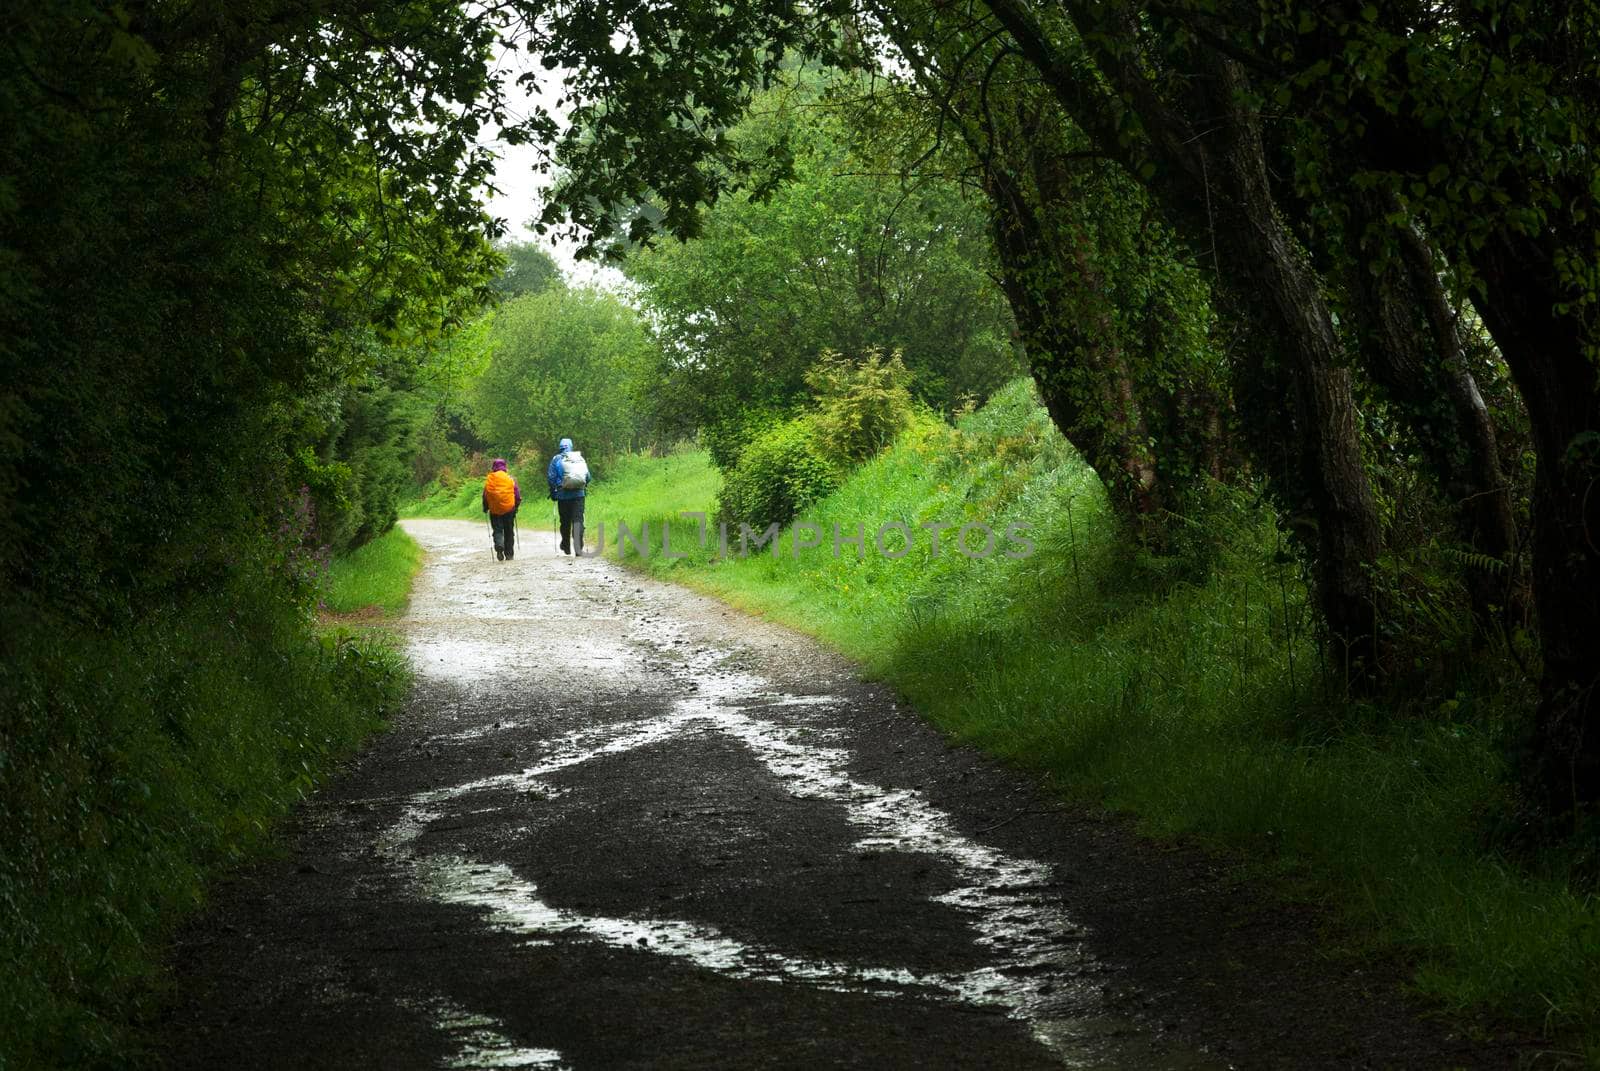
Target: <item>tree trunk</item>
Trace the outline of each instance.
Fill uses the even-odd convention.
[[[1349,291],[1364,327],[1361,338],[1365,367],[1406,420],[1428,460],[1432,473],[1454,508],[1460,537],[1472,549],[1508,565],[1517,539],[1510,490],[1500,465],[1498,441],[1487,409],[1466,364],[1458,324],[1437,277],[1433,253],[1409,223],[1394,233],[1398,248],[1385,260],[1381,251],[1366,249],[1349,271]],[[1463,575],[1479,626],[1490,629],[1521,614],[1510,588],[1491,571],[1467,565]],[[1353,194],[1351,233],[1362,233],[1394,209],[1392,196]],[[1367,266],[1375,260],[1380,265],[1376,273]]]
[[[1493,233],[1474,261],[1485,288],[1477,306],[1506,359],[1528,409],[1538,464],[1534,490],[1533,579],[1544,665],[1533,739],[1522,758],[1522,780],[1531,797],[1551,815],[1578,816],[1600,805],[1600,535],[1600,371],[1587,349],[1577,315],[1558,311],[1553,297],[1563,292],[1550,252],[1527,237],[1512,235],[1502,228]]]
[[[1073,120],[1105,153],[1123,161],[1165,204],[1172,220],[1198,250],[1210,246],[1228,260],[1218,266],[1218,283],[1232,289],[1239,306],[1254,309],[1281,345],[1293,379],[1299,431],[1297,448],[1300,489],[1316,517],[1315,566],[1318,599],[1338,667],[1355,688],[1367,685],[1379,661],[1371,571],[1380,547],[1379,521],[1363,465],[1349,371],[1341,365],[1339,344],[1318,276],[1282,220],[1272,196],[1257,116],[1245,106],[1245,79],[1233,61],[1210,55],[1188,98],[1178,103],[1162,99],[1132,55],[1114,43],[1135,40],[1139,27],[1094,5],[1068,0],[1063,5],[1091,59],[1121,99],[1112,99],[1046,33],[1024,0],[987,0],[988,6]],[[1126,106],[1136,114],[1146,139],[1135,150],[1117,113]],[[1205,124],[1192,123],[1188,112],[1198,107]]]
[[[1503,220],[1486,235],[1447,217],[1439,237],[1450,256],[1473,268],[1484,287],[1476,305],[1510,368],[1528,411],[1538,463],[1534,494],[1533,585],[1545,661],[1534,737],[1521,766],[1528,794],[1553,815],[1575,815],[1600,806],[1600,455],[1600,342],[1580,318],[1588,314],[1556,268],[1562,261],[1593,264],[1594,222],[1570,214],[1550,220],[1536,238],[1515,234]],[[1082,0],[1060,0],[1059,5],[1080,33],[1071,54],[1043,29],[1025,0],[986,0],[987,5],[1079,126],[1106,152],[1119,157],[1138,175],[1154,165],[1149,185],[1163,195],[1175,219],[1193,220],[1198,205],[1212,210],[1207,127],[1190,126],[1171,104],[1160,99],[1135,57],[1122,48],[1140,33],[1125,9]],[[1351,101],[1360,121],[1359,141],[1344,144],[1379,172],[1423,177],[1437,166],[1473,167],[1473,157],[1452,140],[1449,124],[1423,124],[1415,112],[1355,95]],[[1331,538],[1357,553],[1376,544],[1376,524],[1368,525],[1359,486],[1340,488],[1350,501],[1330,504],[1343,537]],[[1361,614],[1363,586],[1352,576],[1349,591],[1339,591],[1339,578],[1321,594],[1330,622]],[[1235,237],[1241,252],[1268,246],[1275,220],[1269,202],[1251,214],[1266,227],[1262,233]],[[1334,383],[1325,400],[1333,422],[1319,425],[1324,434],[1338,441],[1348,395]],[[1125,136],[1119,105],[1135,112],[1150,143]],[[1339,57],[1350,43],[1344,36],[1329,32],[1321,44],[1324,57]],[[1320,324],[1296,329],[1296,310],[1285,309],[1289,337],[1322,335]],[[1105,89],[1084,69],[1091,59],[1122,99],[1107,102]],[[1303,70],[1318,54],[1317,42],[1303,39],[1295,55]],[[1592,200],[1586,181],[1557,203],[1582,206]],[[1350,459],[1344,442],[1328,443],[1335,472]],[[1323,23],[1335,27],[1357,21],[1343,4]],[[1265,256],[1252,266],[1265,278],[1281,268]],[[1299,361],[1326,372],[1315,347]],[[1279,305],[1299,287],[1286,284],[1273,298]],[[1300,389],[1314,399],[1324,391],[1313,383]],[[1254,221],[1225,218],[1227,229]]]
[[[1341,349],[1319,278],[1281,218],[1271,193],[1258,117],[1244,106],[1242,74],[1231,61],[1216,58],[1209,68],[1209,113],[1218,118],[1197,191],[1214,202],[1218,225],[1213,238],[1232,254],[1229,267],[1258,294],[1285,344],[1284,351],[1292,369],[1297,409],[1302,419],[1299,445],[1301,478],[1317,519],[1316,588],[1338,662],[1352,684],[1361,685],[1377,667],[1376,610],[1371,573],[1380,549],[1380,526],[1363,461],[1350,373],[1341,363]]]
[[[1001,162],[992,159],[986,163],[986,185],[1001,268],[1001,283],[1022,333],[1031,368],[1052,421],[1098,473],[1120,518],[1143,540],[1151,537],[1150,522],[1162,509],[1162,484],[1130,373],[1108,324],[1079,321],[1072,313],[1068,287],[1092,285],[1093,277],[1080,270],[1066,271],[1056,255],[1066,254],[1082,269],[1082,250],[1057,250],[1048,239],[1016,176]]]
[[[1437,238],[1459,262],[1474,269],[1482,288],[1474,303],[1506,361],[1527,410],[1537,462],[1533,500],[1532,585],[1543,657],[1539,702],[1529,743],[1520,758],[1520,776],[1529,797],[1549,815],[1578,818],[1600,806],[1600,565],[1600,343],[1573,281],[1562,278],[1561,263],[1593,264],[1594,223],[1574,212],[1549,216],[1535,235],[1519,234],[1503,216],[1483,235],[1447,217]],[[1390,111],[1367,99],[1356,98],[1365,132],[1353,148],[1372,169],[1423,176],[1436,165],[1471,166],[1471,155],[1452,139],[1449,127],[1425,125],[1407,110]],[[1591,193],[1586,182],[1574,182],[1562,193],[1560,204],[1583,205]],[[1330,39],[1327,48],[1344,47]]]
[[[1499,442],[1488,409],[1466,363],[1465,348],[1456,312],[1450,305],[1439,282],[1432,249],[1412,225],[1401,232],[1401,252],[1409,270],[1442,359],[1447,393],[1459,424],[1459,432],[1468,455],[1459,477],[1466,495],[1478,545],[1483,552],[1506,562],[1514,552],[1517,536],[1510,483],[1501,466]],[[1518,600],[1502,593],[1505,607],[1521,616]]]

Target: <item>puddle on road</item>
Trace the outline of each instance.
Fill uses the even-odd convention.
[[[908,987],[938,988],[938,981],[901,969],[873,968],[787,956],[775,949],[730,938],[707,925],[687,921],[598,916],[554,907],[541,899],[536,884],[517,877],[508,866],[443,855],[427,855],[418,860],[418,872],[424,885],[439,902],[487,908],[493,925],[522,934],[583,939],[617,948],[670,957],[741,980],[774,981],[804,981],[825,989],[874,992],[886,996],[902,994]]]
[[[530,681],[547,680],[552,687],[570,682],[560,666],[549,663],[552,648],[547,635],[524,626],[505,625],[505,640],[516,644],[509,654],[506,645],[452,635],[451,630],[432,635],[413,635],[405,647],[412,665],[423,675],[448,682],[469,692],[504,691],[512,680],[525,688]],[[595,637],[585,650],[586,673],[594,680],[603,681],[608,675],[623,679],[638,659],[633,650],[623,643]]]
[[[422,675],[449,678],[452,682],[472,687],[488,687],[497,685],[505,670],[503,652],[488,644],[451,638],[412,639],[407,646],[407,653],[413,665]]]
[[[447,1001],[439,1000],[427,1005],[412,1005],[431,1020],[439,1031],[451,1039],[458,1050],[440,1065],[452,1071],[499,1071],[503,1069],[536,1068],[552,1071],[565,1071],[569,1066],[559,1051],[553,1049],[523,1047],[503,1034],[504,1026],[493,1018],[468,1011]]]
[[[541,758],[527,768],[416,794],[399,820],[380,839],[379,850],[411,867],[419,888],[433,900],[484,908],[493,924],[523,935],[590,942],[664,956],[743,980],[780,982],[885,996],[944,1000],[1000,1010],[1029,1026],[1035,1038],[1069,1066],[1197,1069],[1227,1066],[1210,1056],[1170,1050],[1144,1028],[1098,1012],[1100,996],[1078,977],[1092,961],[1083,950],[1082,931],[1050,892],[1057,879],[1050,864],[1010,855],[958,832],[952,818],[914,789],[887,789],[850,775],[851,751],[833,744],[842,733],[830,727],[786,724],[765,716],[799,708],[840,704],[836,696],[787,694],[758,674],[727,669],[732,651],[685,643],[683,628],[644,609],[631,634],[645,646],[628,651],[624,674],[690,690],[662,714],[645,719],[576,729],[545,741]],[[961,911],[992,962],[977,971],[927,974],[888,965],[842,963],[789,955],[780,949],[734,939],[705,924],[682,920],[596,916],[556,907],[542,900],[537,887],[502,864],[418,851],[416,842],[448,802],[481,792],[507,791],[551,795],[548,775],[600,758],[707,731],[737,740],[783,784],[793,797],[838,804],[861,834],[849,850],[895,851],[936,857],[966,883],[933,899]],[[420,660],[419,671],[458,683],[474,674],[470,662]],[[418,640],[413,649],[438,651],[432,641]]]

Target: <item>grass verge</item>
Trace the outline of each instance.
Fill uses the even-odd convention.
[[[440,484],[436,481],[423,491],[418,499],[403,506],[401,512],[402,517],[457,519],[481,519],[481,503],[482,479],[464,479],[453,487]]]
[[[333,614],[349,614],[374,606],[381,608],[386,615],[395,616],[402,612],[407,601],[412,581],[422,567],[424,555],[421,546],[397,525],[386,533],[349,553],[336,558],[330,565],[328,590],[323,602],[325,609]]]
[[[274,821],[305,796],[403,701],[411,679],[403,658],[380,631],[314,630],[301,596],[266,575],[179,603],[162,607],[116,628],[93,627],[43,611],[0,606],[0,695],[10,716],[0,727],[0,908],[0,1068],[131,1066],[142,1061],[136,1025],[156,1007],[171,926],[202,903],[208,879],[270,846]],[[404,564],[408,551],[398,539],[383,553]]]
[[[1328,901],[1374,946],[1400,951],[1416,964],[1415,987],[1445,1005],[1592,1042],[1600,1019],[1600,902],[1553,865],[1544,873],[1510,865],[1486,847],[1492,821],[1508,810],[1500,739],[1531,702],[1526,689],[1465,658],[1423,693],[1396,699],[1384,708],[1341,701],[1321,674],[1305,587],[1268,511],[1239,494],[1221,491],[1195,524],[1193,552],[1152,561],[1121,548],[1097,480],[1057,434],[1025,385],[1015,385],[954,429],[925,420],[800,518],[777,552],[722,557],[714,531],[706,547],[697,546],[697,522],[676,515],[714,509],[716,475],[704,454],[630,461],[616,494],[591,496],[589,521],[607,520],[608,555],[616,556],[615,523],[651,527],[651,553],[624,561],[817,635],[899,689],[945,731],[1046,777],[1064,795],[1136,814],[1151,836],[1191,838],[1253,858],[1264,870],[1293,878],[1296,894]],[[970,558],[952,550],[950,528],[937,554],[922,524],[979,522],[1000,531],[1024,523],[1037,550],[1027,558]],[[904,557],[890,558],[874,544],[879,526],[897,521],[916,535]],[[806,523],[821,533],[822,547],[795,551],[793,535]],[[660,531],[669,524],[682,559],[664,558]],[[835,525],[844,538],[865,537],[833,554]],[[898,552],[902,539],[891,529],[886,549]]]

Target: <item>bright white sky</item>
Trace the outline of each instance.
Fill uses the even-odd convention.
[[[575,260],[573,245],[555,241],[553,236],[537,237],[528,225],[543,207],[542,191],[548,179],[535,171],[541,157],[541,147],[532,145],[510,146],[498,141],[498,131],[489,131],[481,142],[499,155],[493,183],[501,192],[486,199],[489,212],[507,223],[507,238],[540,243],[553,254],[570,281],[615,290],[627,288],[625,279],[617,269]],[[541,103],[552,113],[561,88],[561,70],[545,71],[539,66],[538,57],[513,47],[504,47],[496,62],[505,84],[510,112],[519,118],[531,113],[535,105]],[[535,94],[514,83],[514,79],[525,71],[535,71],[540,76]]]

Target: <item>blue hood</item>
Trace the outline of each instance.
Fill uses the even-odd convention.
[[[558,446],[560,452],[565,453],[571,450],[573,446],[573,441],[569,438],[563,438],[559,441]]]

